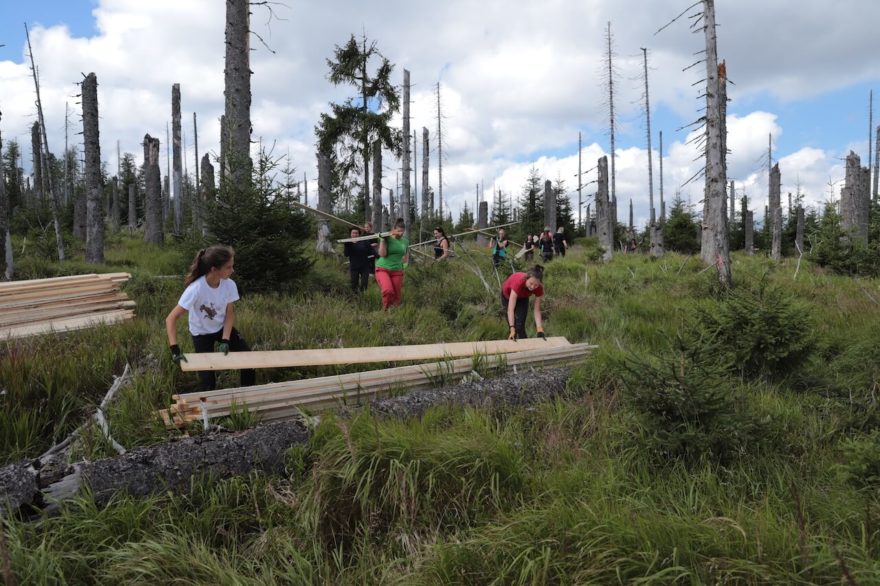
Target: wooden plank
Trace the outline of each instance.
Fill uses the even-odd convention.
[[[247,352],[232,352],[227,355],[220,353],[186,353],[187,362],[180,362],[181,369],[185,372],[207,370],[234,370],[252,368],[268,368],[384,362],[398,362],[452,358],[484,354],[506,353],[541,348],[547,348],[570,344],[563,336],[545,339],[535,338],[516,341],[503,340],[396,346]]]
[[[55,296],[63,294],[73,294],[83,292],[106,291],[118,290],[120,287],[111,281],[103,279],[97,279],[95,280],[81,283],[64,285],[57,285],[47,288],[30,289],[23,291],[16,291],[4,293],[0,296],[0,303],[4,303],[27,299],[41,299],[45,297]]]
[[[0,310],[17,309],[29,307],[38,307],[44,304],[57,302],[81,300],[118,293],[118,288],[89,291],[67,292],[48,295],[48,294],[41,298],[21,299],[13,301],[4,301],[0,302]]]
[[[116,309],[133,309],[136,305],[133,300],[122,300],[96,303],[86,302],[71,303],[67,305],[48,308],[39,307],[24,311],[6,312],[0,314],[0,327],[4,327],[23,324],[34,323],[56,319],[80,316],[96,313],[106,312]]]
[[[374,393],[393,388],[409,388],[416,384],[433,384],[433,379],[443,376],[457,376],[472,371],[473,359],[465,358],[446,362],[415,365],[334,376],[267,384],[257,386],[190,393],[175,396],[176,405],[172,405],[172,412],[198,417],[200,413],[200,404],[203,400],[212,416],[228,414],[231,403],[247,404],[250,410],[287,406],[292,401],[325,396],[331,397],[342,394]],[[485,358],[479,368],[488,369],[505,366],[544,364],[576,360],[586,355],[594,346],[586,343],[553,348],[518,352],[502,355],[493,355]]]
[[[0,340],[18,338],[54,332],[68,331],[92,327],[101,324],[111,324],[130,319],[134,317],[134,312],[130,310],[115,310],[110,312],[101,313],[90,316],[60,319],[8,328],[0,328]]]
[[[132,276],[128,273],[107,273],[97,274],[93,273],[89,274],[73,275],[52,278],[11,281],[0,283],[0,294],[8,292],[48,288],[98,280],[108,280],[114,282],[123,282],[128,280]]]
[[[70,300],[56,300],[45,302],[38,302],[15,308],[7,309],[2,312],[3,317],[8,316],[23,315],[44,310],[50,310],[63,307],[72,307],[82,305],[104,304],[103,303],[128,301],[129,297],[120,291],[99,295],[91,295],[80,299]]]

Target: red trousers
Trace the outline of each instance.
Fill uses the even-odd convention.
[[[389,306],[400,304],[402,297],[402,288],[404,277],[404,271],[393,270],[389,270],[382,267],[376,267],[375,272],[375,277],[382,294],[382,299],[383,309],[387,309]]]

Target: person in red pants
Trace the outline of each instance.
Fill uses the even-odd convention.
[[[410,242],[404,236],[405,224],[403,218],[398,218],[391,229],[389,236],[380,239],[378,253],[380,258],[376,262],[375,277],[382,294],[383,311],[386,311],[391,306],[400,304],[402,297],[402,288],[404,277],[404,270],[409,258],[408,250]]]

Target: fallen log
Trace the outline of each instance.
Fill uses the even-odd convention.
[[[102,507],[118,492],[140,497],[167,492],[186,492],[193,481],[200,478],[220,479],[258,471],[273,473],[283,469],[287,449],[308,441],[310,431],[302,421],[288,421],[264,425],[242,432],[217,432],[132,450],[118,456],[92,462],[85,461],[50,471],[41,470],[38,462],[21,462],[0,468],[0,505],[11,511],[26,515],[44,508],[50,512],[88,486],[97,505]],[[549,399],[564,393],[569,371],[566,367],[531,371],[374,401],[370,405],[371,412],[382,417],[417,417],[430,407],[446,404],[465,404],[494,409],[515,405],[526,405]],[[351,414],[352,408],[340,411],[343,416]]]

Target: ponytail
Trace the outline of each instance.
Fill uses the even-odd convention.
[[[225,265],[234,256],[234,252],[232,248],[224,245],[214,245],[204,249],[199,250],[194,257],[184,281],[184,286],[187,286],[202,276],[206,274],[213,268],[219,268]]]
[[[544,268],[542,265],[535,265],[526,273],[528,277],[532,277],[536,279],[543,284],[543,280]]]

